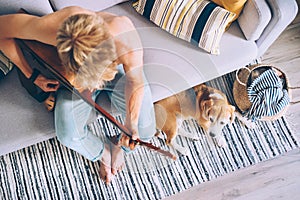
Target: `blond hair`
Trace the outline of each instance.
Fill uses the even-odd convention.
[[[66,72],[75,74],[75,80],[77,85],[84,89],[93,89],[102,88],[106,81],[112,80],[117,72],[116,65],[116,57],[117,59],[115,44],[102,18],[96,15],[78,14],[70,17],[64,21],[57,34],[57,49],[61,60]]]

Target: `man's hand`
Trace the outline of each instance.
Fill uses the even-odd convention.
[[[121,145],[125,147],[129,147],[131,151],[132,150],[139,144],[135,140],[139,138],[138,129],[136,125],[132,125],[131,123],[127,123],[125,126],[127,127],[131,134],[131,138],[128,136],[124,134],[122,134],[122,136],[120,140],[120,145]]]
[[[137,141],[130,138],[130,137],[124,134],[122,134],[122,136],[120,140],[119,145],[130,148],[130,150],[133,150],[138,144],[138,142],[135,142]]]
[[[44,76],[40,74],[39,76],[38,74],[38,76],[34,82],[34,84],[41,88],[44,92],[55,92],[59,87],[59,82],[57,80],[49,79]]]

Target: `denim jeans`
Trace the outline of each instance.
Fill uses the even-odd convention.
[[[99,137],[93,134],[88,128],[87,123],[91,113],[96,111],[83,100],[66,89],[59,89],[57,92],[57,96],[54,116],[55,114],[55,127],[58,140],[67,147],[77,152],[86,158],[92,161],[96,161],[101,158],[104,146],[103,137]],[[155,135],[155,117],[150,88],[145,78],[143,102],[141,107],[138,125],[139,136],[141,140],[149,140]],[[124,92],[126,75],[121,64],[118,67],[119,72],[113,81],[107,83],[103,89],[95,91],[92,96],[93,100],[96,100],[97,96],[102,92],[106,92],[111,101],[111,103],[125,118],[126,112],[126,108]]]

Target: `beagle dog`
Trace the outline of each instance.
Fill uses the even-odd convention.
[[[215,139],[218,146],[223,148],[227,145],[222,132],[223,127],[228,124],[233,122],[235,115],[235,107],[229,104],[226,95],[219,90],[205,85],[204,83],[187,90],[159,101],[154,104],[156,119],[156,128],[166,134],[166,144],[172,147],[180,153],[187,156],[188,149],[177,144],[175,139],[178,134],[194,140],[198,140],[197,136],[184,130],[181,126],[182,121],[189,118],[194,118],[197,122],[209,136]],[[158,131],[156,136],[160,136],[160,131]]]

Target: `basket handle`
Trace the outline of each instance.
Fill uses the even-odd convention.
[[[249,76],[251,74],[251,70],[247,67],[243,66],[245,67],[241,67],[240,69],[237,70],[236,71],[236,79],[238,82],[240,84],[244,86],[247,86],[247,84],[242,82],[242,81],[239,80],[238,74],[240,70],[241,69],[244,68],[245,69],[249,72]]]

